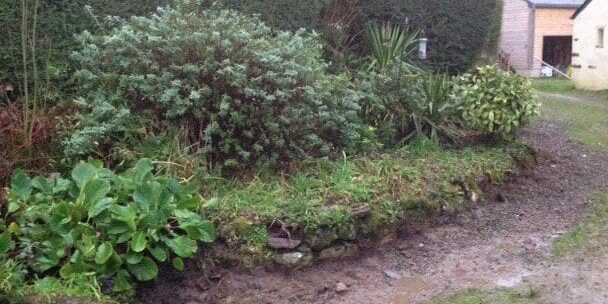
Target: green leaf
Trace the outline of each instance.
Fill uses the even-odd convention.
[[[25,172],[21,170],[16,170],[12,176],[11,181],[11,193],[14,193],[21,200],[25,201],[29,199],[32,193],[33,188],[31,178],[25,174]]]
[[[141,262],[144,257],[143,255],[138,253],[133,252],[129,251],[131,252],[127,253],[126,258],[127,263],[132,264],[137,264]]]
[[[110,183],[104,180],[95,178],[88,181],[84,186],[84,190],[83,188],[81,196],[83,203],[87,206],[91,206],[95,204],[100,200],[104,198],[110,192],[111,188]]]
[[[105,242],[98,247],[95,257],[95,263],[99,265],[105,264],[112,255],[113,255],[114,251],[113,245],[109,242]]]
[[[133,169],[133,172],[137,181],[141,182],[148,179],[152,177],[153,165],[151,160],[149,159],[143,158],[145,159],[140,159],[136,164]]]
[[[60,268],[59,273],[61,277],[61,278],[66,279],[73,275],[74,271],[71,263],[66,263]]]
[[[214,226],[212,222],[210,221],[205,221],[204,220],[199,228],[200,235],[199,240],[206,243],[210,243],[214,242],[216,238],[216,234]]]
[[[158,246],[148,249],[153,257],[160,262],[165,262],[167,258],[167,254],[165,249]]]
[[[177,257],[172,260],[172,263],[175,269],[179,271],[183,271],[185,268],[184,261],[179,257]]]
[[[10,234],[9,235],[8,231],[6,231],[0,235],[0,255],[6,254],[11,248],[13,244]]]
[[[132,231],[136,231],[136,221],[135,223],[136,216],[136,212],[132,205],[124,206],[117,205],[113,205],[109,208],[112,213],[112,217],[117,220],[126,223]]]
[[[144,257],[140,263],[136,264],[128,264],[128,268],[131,273],[140,281],[148,281],[154,279],[158,274],[158,267],[156,263],[152,259],[148,257]]]
[[[77,242],[76,246],[84,256],[88,258],[92,257],[96,255],[96,243],[97,239],[95,236],[91,235],[83,235],[81,239]]]
[[[171,248],[175,254],[180,257],[189,258],[193,257],[197,250],[197,245],[196,241],[189,238],[185,236],[179,236],[172,239],[167,238],[164,240],[165,244]]]
[[[141,252],[146,248],[147,244],[147,240],[145,234],[142,232],[136,232],[133,236],[131,240],[131,249],[135,252]]]
[[[89,218],[93,218],[97,216],[103,212],[103,211],[107,210],[113,201],[111,198],[104,198],[99,200],[93,205],[89,208],[88,213]]]
[[[52,193],[53,191],[53,183],[51,182],[46,178],[42,176],[37,176],[32,179],[32,186],[37,189],[44,193]]]
[[[119,271],[114,280],[113,291],[118,293],[128,291],[132,289],[133,287],[129,281],[128,276],[129,278],[129,274],[125,271]]]
[[[156,181],[152,181],[138,186],[133,194],[133,201],[137,203],[140,209],[144,210],[148,210],[154,205],[158,204],[159,199],[162,189],[162,185]]]
[[[97,170],[94,165],[84,163],[76,166],[72,171],[72,177],[79,189],[83,189],[87,182],[94,178],[96,174]]]

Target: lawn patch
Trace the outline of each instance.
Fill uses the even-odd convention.
[[[483,291],[475,289],[471,289],[460,293],[435,299],[430,302],[430,304],[527,304],[536,303],[532,300],[537,297],[536,291],[531,289],[524,292],[518,292],[502,289],[491,291]]]
[[[565,257],[573,255],[577,253],[589,253],[601,247],[605,242],[608,226],[608,194],[598,192],[591,195],[596,204],[592,213],[585,221],[580,224],[573,230],[563,235],[554,243],[553,250],[555,255],[559,257]]]
[[[542,117],[546,120],[562,122],[568,126],[570,130],[570,135],[576,140],[592,148],[604,149],[608,149],[608,91],[598,92],[576,90],[565,82],[560,80],[537,80],[533,82],[535,87],[543,93],[539,94],[542,104]],[[558,95],[553,93],[564,93]]]
[[[576,90],[575,86],[573,82],[567,79],[555,79],[552,78],[548,79],[533,79],[532,84],[533,88],[539,91],[545,92],[560,93],[568,93],[572,92]]]

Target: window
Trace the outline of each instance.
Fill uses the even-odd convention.
[[[597,34],[597,47],[599,48],[603,48],[604,46],[604,42],[605,32],[604,28],[599,28]]]

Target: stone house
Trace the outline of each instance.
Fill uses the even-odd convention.
[[[608,90],[608,0],[587,0],[576,12],[572,17],[574,21],[573,52],[573,80],[578,88],[596,90]]]
[[[571,17],[583,4],[585,0],[504,0],[504,5],[500,45],[502,62],[521,74],[532,77],[547,76],[556,72],[547,66],[553,66],[565,73],[569,69],[572,59],[572,41],[574,21]],[[597,0],[603,2],[608,0]]]

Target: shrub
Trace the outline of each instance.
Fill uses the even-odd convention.
[[[463,120],[469,128],[480,132],[503,136],[512,135],[532,117],[539,115],[540,106],[533,94],[530,81],[522,76],[501,70],[495,66],[477,67],[472,73],[465,74],[459,77],[455,89],[454,97],[459,101]]]
[[[415,135],[418,137],[423,136],[435,140],[453,140],[464,135],[460,130],[460,124],[458,114],[458,105],[451,95],[454,85],[450,78],[446,75],[436,75],[423,73],[419,78],[413,90],[414,96],[410,104],[411,112],[411,119],[415,128]]]
[[[415,137],[426,137],[436,140],[451,140],[462,135],[458,127],[458,111],[456,102],[451,96],[453,84],[449,77],[445,75],[434,75],[416,68],[409,63],[400,60],[390,66],[386,70],[378,72],[372,70],[359,73],[360,89],[366,93],[366,98],[361,102],[362,108],[361,115],[369,125],[375,129],[377,136],[384,145],[389,147],[401,145]]]
[[[407,58],[408,55],[412,53],[416,45],[418,32],[410,32],[403,30],[397,26],[393,26],[389,23],[385,23],[381,27],[374,23],[368,23],[368,33],[370,37],[371,54],[372,62],[372,67],[382,71],[384,71],[396,62],[402,61]]]
[[[94,152],[101,153],[119,147],[143,147],[142,141],[161,141],[178,135],[183,145],[201,153],[209,165],[224,168],[240,168],[267,161],[274,162],[313,156],[326,156],[338,148],[348,148],[357,138],[358,94],[347,77],[327,74],[327,65],[321,58],[321,45],[316,36],[303,33],[274,32],[259,20],[229,11],[205,11],[197,14],[181,7],[175,9],[166,7],[151,17],[135,17],[128,21],[121,21],[106,35],[95,35],[85,32],[79,38],[84,47],[72,57],[83,66],[77,74],[83,96],[81,103],[83,110],[78,118],[80,125],[65,142],[66,152],[71,155],[82,155]]]
[[[73,169],[70,179],[37,177],[31,178],[21,171],[14,172],[8,202],[9,224],[0,241],[8,249],[6,237],[12,235],[15,240],[14,258],[21,260],[24,266],[38,274],[57,271],[65,279],[88,273],[95,273],[99,279],[112,279],[115,292],[130,289],[132,278],[142,281],[153,280],[158,274],[158,264],[170,260],[179,271],[185,267],[182,258],[191,258],[198,251],[197,242],[212,242],[214,237],[213,225],[196,213],[202,204],[195,187],[180,184],[175,180],[162,176],[154,177],[151,160],[143,159],[130,170],[120,175],[91,163],[80,164]]]
[[[379,72],[374,70],[366,71],[360,71],[357,77],[360,89],[365,93],[365,97],[361,103],[361,111],[360,116],[364,119],[366,123],[372,127],[381,143],[389,147],[398,145],[403,142],[412,135],[412,122],[410,118],[411,111],[409,106],[412,96],[412,89],[415,85],[416,81],[416,74],[410,72],[402,67],[403,62],[399,61],[397,64],[393,64],[389,69],[383,72]]]

